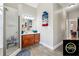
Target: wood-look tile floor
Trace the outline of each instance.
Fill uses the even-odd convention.
[[[0,48],[0,56],[3,56],[3,48]]]
[[[48,48],[43,46],[44,45],[38,44],[33,46],[32,46],[26,49],[29,49],[31,52],[31,56],[63,56],[63,46],[62,45],[56,49],[54,50],[52,50]]]
[[[13,46],[7,49],[6,50],[6,55],[8,56],[12,54],[12,53],[18,49],[18,47],[17,46]]]

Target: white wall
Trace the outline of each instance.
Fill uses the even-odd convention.
[[[51,16],[53,16],[53,45],[54,47],[60,45],[58,44],[63,43],[63,41],[65,38],[65,24],[66,16],[63,10],[62,12],[55,14],[55,13]],[[54,4],[53,7],[53,12],[56,11],[57,6]],[[56,7],[55,8],[55,6],[56,6]],[[58,8],[59,8],[59,7],[58,6]]]
[[[43,3],[42,5],[42,3],[38,5],[37,10],[37,29],[39,30],[40,34],[40,42],[46,46],[52,49],[53,49],[53,16],[52,18],[53,13],[52,4],[50,3],[51,4],[47,3]],[[44,27],[42,25],[42,13],[45,11],[47,11],[49,14],[48,22],[48,26]]]
[[[53,33],[54,31],[53,40],[54,38],[53,42],[53,46],[55,46],[59,43],[63,41],[65,38],[65,22],[63,17],[64,17],[62,13],[58,13],[60,14],[52,15],[54,16],[53,25]]]
[[[36,8],[34,8],[28,5],[24,4],[22,6],[23,10],[22,8],[22,14],[24,15],[31,16],[36,18]]]

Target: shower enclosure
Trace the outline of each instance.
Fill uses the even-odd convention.
[[[16,50],[20,48],[20,33],[19,35],[20,31],[20,23],[19,25],[20,21],[19,23],[20,19],[21,18],[19,18],[17,9],[7,6],[6,5],[5,3],[4,6],[4,50],[3,55],[8,55],[6,56],[11,55],[16,51],[18,51]]]
[[[0,6],[0,56],[4,55],[3,54],[3,50],[2,52],[3,48],[3,39],[2,41],[3,37],[3,8],[4,7]]]

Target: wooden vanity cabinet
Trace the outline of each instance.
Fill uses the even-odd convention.
[[[40,39],[40,34],[29,34],[25,35],[22,35],[22,48],[24,48],[35,44],[39,43]]]
[[[36,43],[34,44],[39,43],[40,39],[40,34],[35,34],[35,35],[34,43]]]
[[[33,43],[34,39],[34,35],[22,35],[22,47],[30,46],[31,45],[35,43]]]

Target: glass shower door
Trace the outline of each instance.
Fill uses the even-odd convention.
[[[2,41],[3,37],[3,8],[4,7],[0,6],[0,56],[4,55],[3,54],[3,50],[2,52],[3,48],[3,39]]]
[[[18,48],[19,50],[19,44],[20,46],[19,42],[20,44],[19,33],[19,28],[18,30],[19,27],[18,22],[19,24],[18,19],[18,11],[15,9],[11,7],[5,7],[4,13],[5,12],[4,14],[5,16],[4,22],[5,20],[5,43],[6,47],[5,45],[6,49],[6,55],[10,55],[14,53]]]

